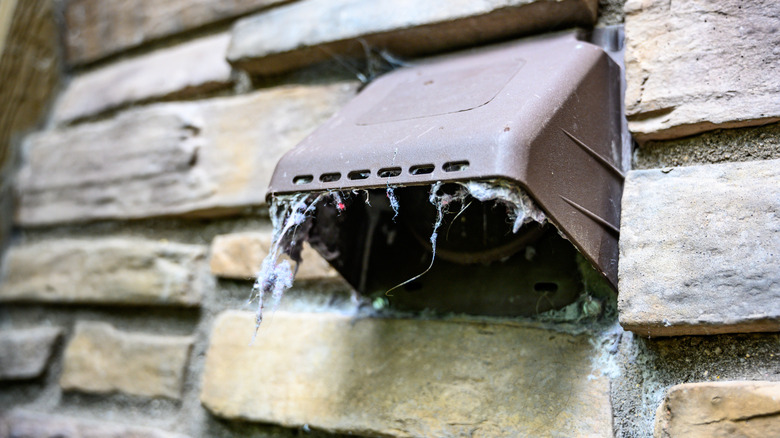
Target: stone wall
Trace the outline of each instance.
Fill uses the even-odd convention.
[[[0,167],[6,165],[0,197],[13,187],[16,208],[3,210],[0,221],[15,224],[4,251],[0,287],[0,437],[75,437],[510,436],[769,436],[780,428],[780,76],[780,6],[774,1],[545,0],[457,1],[358,1],[302,0],[105,2],[98,0],[0,2],[0,71],[5,99],[0,107]],[[612,25],[625,22],[626,114],[636,145],[622,203],[618,296],[611,294],[582,259],[575,275],[583,280],[581,298],[565,308],[518,319],[395,310],[392,297],[359,297],[315,251],[306,248],[296,284],[255,334],[253,308],[247,303],[254,275],[270,245],[271,226],[264,194],[277,160],[353,97],[363,82],[378,74],[376,52],[409,59],[570,28]]]

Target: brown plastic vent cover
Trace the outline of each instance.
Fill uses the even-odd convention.
[[[396,70],[375,80],[340,111],[280,160],[274,173],[268,195],[336,190],[349,193],[354,189],[426,186],[438,181],[500,180],[517,184],[529,194],[564,235],[616,287],[619,223],[624,161],[628,158],[621,106],[621,59],[613,58],[619,29],[600,37],[613,43],[607,50],[584,40],[581,33],[568,33],[520,41],[449,55]],[[322,228],[311,243],[360,291],[388,286],[427,265],[423,255],[397,252],[404,259],[422,259],[394,277],[386,273],[395,262],[389,259],[392,252],[379,256],[366,256],[378,239],[391,247],[395,224],[388,216],[378,219],[367,209],[360,208],[361,213],[319,213],[316,226]],[[414,216],[414,208],[422,209],[427,199],[424,195],[405,194],[400,190],[401,216]],[[375,208],[387,210],[384,196],[372,196],[370,202]],[[424,228],[429,229],[435,217],[428,206]],[[425,239],[415,238],[408,244],[424,247]]]

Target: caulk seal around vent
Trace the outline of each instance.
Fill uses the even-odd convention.
[[[425,192],[438,183],[456,183],[465,188],[470,182],[489,181],[497,187],[513,187],[529,196],[550,222],[616,288],[620,207],[623,181],[622,164],[629,153],[622,115],[621,54],[610,53],[584,39],[581,33],[567,33],[513,42],[444,56],[395,70],[375,80],[341,110],[279,161],[270,185],[268,199],[288,194],[336,192],[354,196],[339,202],[334,214],[318,208],[310,233],[312,245],[360,292],[371,288],[373,279],[385,279],[391,286],[396,279],[370,253],[378,242],[390,253],[402,253],[390,247],[398,240],[417,247],[407,258],[424,258],[427,241],[413,236],[419,228],[411,224],[416,207],[426,202],[426,195],[413,192],[416,186]],[[504,251],[483,250],[471,253],[507,258],[507,251],[518,251],[542,233],[530,232],[512,242],[501,242],[506,220],[496,217],[497,223],[484,224],[485,233]],[[350,217],[349,206],[364,207],[354,199],[361,192],[380,211],[396,210],[400,201],[399,223],[394,222],[397,215],[365,211]],[[554,294],[565,288],[540,277],[529,289]],[[442,249],[451,260],[457,259],[457,236],[450,232]],[[485,213],[464,213],[460,219],[499,216],[486,205]],[[403,239],[385,232],[398,225],[412,234]],[[426,221],[434,221],[436,211],[428,211]],[[466,236],[464,242],[480,243]],[[464,233],[480,230],[466,227]]]

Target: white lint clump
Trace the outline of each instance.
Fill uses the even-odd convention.
[[[486,182],[474,181],[464,183],[458,183],[467,189],[469,195],[478,200],[484,202],[494,200],[506,206],[508,210],[510,220],[513,222],[513,233],[517,233],[523,225],[532,222],[537,222],[543,225],[546,221],[546,215],[531,199],[525,192],[518,187],[497,181]]]
[[[301,259],[302,246],[308,235],[308,229],[311,225],[311,220],[316,204],[324,195],[313,197],[309,194],[297,194],[278,197],[273,200],[270,207],[270,214],[273,226],[272,245],[268,254],[264,259],[251,293],[250,301],[257,300],[256,323],[256,333],[262,321],[265,303],[270,297],[272,312],[276,308],[284,292],[291,287]],[[278,261],[282,254],[287,254],[297,263],[294,271],[288,260]]]

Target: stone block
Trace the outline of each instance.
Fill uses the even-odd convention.
[[[205,268],[205,250],[201,246],[125,238],[105,238],[96,240],[76,239],[49,240],[10,248],[5,258],[3,282],[0,286],[0,302],[9,301],[127,305],[171,305],[194,306],[200,304],[202,292],[197,280],[198,271]]]
[[[729,0],[714,2],[703,0],[672,2],[665,0],[628,0],[625,5],[626,50],[625,55],[627,83],[626,106],[629,128],[639,142],[682,137],[712,129],[756,125],[780,120],[780,34],[777,17],[780,13],[780,3],[774,0],[751,1]]]
[[[230,311],[218,316],[207,355],[200,401],[212,412],[222,418],[280,424],[291,427],[308,426],[328,431],[371,436],[475,436],[613,436],[608,380],[591,368],[594,352],[589,338],[505,324],[394,319],[355,319],[342,314],[298,314],[278,312],[261,326],[253,345],[248,345],[254,331],[254,313]]]
[[[680,384],[669,389],[656,415],[654,438],[681,437],[699,438],[722,437],[765,437],[776,436],[780,428],[780,382],[750,381],[732,381],[728,382],[708,382]]]
[[[65,46],[69,62],[79,64],[96,60],[148,42],[216,23],[267,7],[286,2],[290,0],[168,0],[163,4],[156,0],[115,1],[93,0],[71,0],[65,3],[64,11],[66,32],[65,39]]]
[[[174,336],[146,333],[131,333],[117,330],[109,324],[100,322],[77,322],[75,332],[64,353],[64,367],[60,380],[60,385],[63,389],[91,393],[123,393],[131,395],[147,397],[166,397],[172,399],[180,399],[183,387],[185,371],[193,341],[191,337]]]
[[[17,223],[27,226],[105,219],[125,219],[186,214],[205,216],[222,215],[265,203],[265,190],[278,159],[342,106],[356,91],[355,83],[336,83],[328,85],[278,87],[242,96],[212,99],[196,102],[159,104],[125,112],[111,119],[37,133],[27,138],[26,146],[27,158],[16,181],[22,199],[17,214]]]
[[[271,247],[271,230],[264,232],[254,232],[236,233],[216,236],[212,243],[210,265],[212,274],[219,277],[238,279],[254,279]],[[302,254],[303,260],[297,272],[296,279],[301,280],[340,278],[336,270],[312,248],[305,242]]]
[[[61,123],[67,121],[96,115],[102,112],[138,102],[164,98],[171,99],[188,97],[230,86],[231,82],[231,67],[224,58],[229,41],[229,34],[218,34],[158,50],[148,54],[116,62],[100,68],[75,76],[58,99],[53,115],[55,121]]]
[[[328,0],[311,0],[290,4],[240,20],[233,27],[233,35],[227,59],[236,66],[257,74],[275,74],[343,55],[365,56],[364,45],[402,56],[423,55],[538,32],[578,25],[587,27],[595,24],[598,0],[563,0],[555,1],[523,0],[471,1],[436,0],[423,3],[412,0],[377,0],[369,2],[354,0],[335,2]]]
[[[187,436],[152,428],[125,425],[120,423],[88,420],[16,409],[5,415],[0,415],[0,436],[12,438],[117,438],[185,438]]]
[[[35,378],[43,374],[50,359],[54,345],[63,332],[60,328],[50,327],[39,327],[27,329],[16,329],[0,331],[0,380],[11,380]]]
[[[659,336],[770,331],[780,330],[780,191],[780,160],[763,161],[635,171],[629,172],[625,184],[622,205],[619,271],[619,319],[624,328],[642,335]]]

